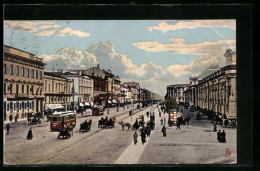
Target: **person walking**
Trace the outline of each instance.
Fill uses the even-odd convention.
[[[9,117],[10,122],[12,122],[13,118],[12,113]]]
[[[226,134],[224,129],[222,133],[221,132],[222,136],[221,134],[222,140],[221,141],[222,143],[226,143]]]
[[[28,140],[32,140],[33,136],[32,132],[32,128],[31,126],[28,132],[27,137]]]
[[[163,119],[161,117],[161,119],[160,122],[161,120],[161,125],[163,125]]]
[[[15,117],[15,123],[17,123],[18,116],[18,112]]]
[[[134,144],[136,145],[138,136],[137,132],[135,131],[134,135],[133,133]]]
[[[161,117],[161,112],[159,112],[159,117]]]
[[[178,127],[180,131],[181,130],[180,125],[180,121],[177,121],[177,126],[176,130],[178,130]]]
[[[164,125],[163,126],[161,132],[163,133],[163,137],[166,137],[166,129]]]
[[[213,132],[217,132],[217,124],[215,120],[213,123]]]
[[[6,128],[7,134],[9,134],[10,127],[9,123],[7,123]]]
[[[220,142],[221,140],[221,134],[220,129],[217,133],[217,141]]]

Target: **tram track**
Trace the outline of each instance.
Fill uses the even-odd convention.
[[[36,164],[41,165],[45,163],[43,162],[45,162],[52,159],[61,154],[85,142],[96,135],[97,135],[103,131],[107,129],[99,129],[94,132],[92,132],[88,135],[82,139],[74,144],[66,147],[59,151],[53,155],[49,157],[42,160],[37,161]],[[129,116],[129,114],[127,113],[120,113],[122,114],[117,114],[111,117],[119,117],[123,115],[126,115],[127,114],[127,116],[124,117],[119,119],[119,120],[124,120],[133,116]],[[150,107],[154,107],[152,106],[154,105],[150,106],[146,108],[137,109],[133,109],[133,115],[142,111],[146,110]],[[118,118],[116,118],[117,119],[118,121]]]

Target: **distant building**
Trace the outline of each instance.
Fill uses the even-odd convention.
[[[175,99],[177,103],[182,103],[180,102],[184,103],[186,101],[184,91],[186,91],[186,90],[189,86],[189,84],[174,84],[176,85],[171,85],[167,86],[167,98],[173,98]]]
[[[93,79],[88,76],[83,74],[80,72],[76,72],[74,73],[70,71],[71,72],[52,72],[52,73],[66,78],[72,80],[72,106],[77,108],[76,109],[76,110],[81,111],[92,106],[93,104],[94,97],[93,96]]]
[[[26,118],[28,112],[33,113],[43,113],[44,97],[43,86],[44,66],[43,59],[35,56],[35,55],[12,47],[4,45],[4,69],[3,67],[4,75],[4,120],[9,120],[9,116],[12,115],[13,119],[17,113],[19,118],[17,119]]]
[[[45,101],[44,99],[45,105],[45,111],[47,111],[51,109],[64,109],[65,111],[69,110],[73,110],[71,102],[72,92],[72,80],[66,78],[58,75],[47,72],[44,72],[44,89]]]
[[[139,91],[140,87],[139,83],[135,82],[124,82],[122,85],[128,88],[132,93],[132,101],[134,102],[138,102],[139,100],[139,93],[140,93]]]

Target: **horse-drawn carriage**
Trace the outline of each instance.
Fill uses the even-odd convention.
[[[114,128],[114,127],[116,121],[115,117],[108,119],[110,120],[106,119],[102,119],[104,118],[102,116],[101,120],[98,121],[98,127],[105,128]]]
[[[59,130],[59,133],[57,137],[59,140],[62,136],[63,140],[65,136],[66,140],[67,139],[71,137],[72,135],[73,137],[73,126],[71,125],[72,126],[67,126]]]
[[[35,117],[28,117],[28,124],[32,124],[33,125],[38,123],[41,124],[41,121],[39,117],[33,116]]]
[[[84,131],[90,131],[91,129],[92,120],[90,119],[88,123],[87,120],[80,124],[79,132]]]

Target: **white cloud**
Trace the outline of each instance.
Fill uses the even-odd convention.
[[[232,28],[230,29],[236,30],[236,20],[202,20],[184,21],[180,21],[175,24],[171,24],[173,25],[167,23],[167,20],[162,20],[156,26],[152,26],[148,27],[149,32],[150,31],[154,31],[152,30],[155,29],[162,31],[163,33],[168,31],[171,30],[175,31],[174,30],[187,28],[190,29],[194,29],[198,27],[209,27],[214,26]],[[179,21],[177,20],[170,20],[173,21]]]
[[[41,20],[33,20],[29,21],[19,20],[5,20],[4,23],[4,28],[6,28],[16,30],[22,31],[35,32],[39,30],[39,28],[46,26],[46,25],[49,26],[48,28],[50,28],[51,25],[55,27],[58,27],[56,26],[54,21],[46,20],[47,21]],[[39,25],[40,23],[40,26],[36,26]]]
[[[87,37],[91,34],[90,33],[79,31],[81,30],[74,30],[71,28],[67,27],[65,28],[60,30],[55,33],[55,35],[63,36],[68,35],[75,35],[81,37]]]
[[[54,34],[59,36],[74,35],[80,37],[87,37],[91,34],[89,33],[78,30],[73,30],[72,28],[68,27],[60,29],[61,25],[55,23],[55,21],[46,20],[36,20],[26,21],[22,20],[18,21],[10,20],[5,20],[4,23],[4,28],[5,28],[22,31],[34,32],[35,35],[40,36],[49,36]]]
[[[53,34],[59,29],[44,29],[46,30],[42,30],[38,32],[36,32],[33,34],[40,36],[48,36]]]
[[[60,61],[61,65],[64,66],[64,64],[70,69],[79,69],[77,68],[85,69],[90,66],[96,65],[97,63],[95,56],[93,54],[89,53],[86,51],[79,51],[74,48],[72,49],[70,49],[66,47],[62,47],[58,49],[51,55],[43,54],[39,56],[45,60],[43,61],[50,65],[52,65],[56,61]]]

